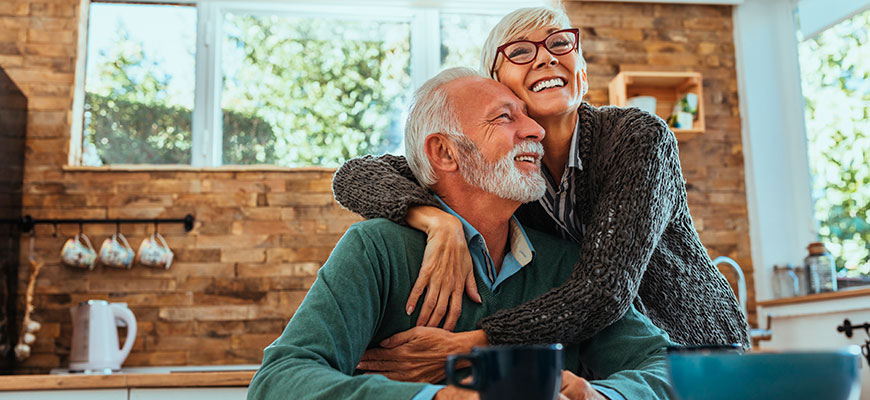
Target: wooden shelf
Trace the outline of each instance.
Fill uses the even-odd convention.
[[[833,300],[853,297],[870,296],[870,288],[862,287],[839,291],[813,294],[763,301],[757,303],[757,306],[762,307],[767,307],[820,301]]]
[[[656,98],[656,115],[666,120],[671,114],[674,104],[687,93],[695,93],[698,98],[698,111],[691,129],[685,129],[671,128],[679,141],[685,141],[704,133],[705,127],[702,81],[701,73],[693,72],[632,71],[622,71],[610,81],[609,88],[609,99],[611,104],[619,106],[626,106],[627,99],[637,96],[652,96]]]

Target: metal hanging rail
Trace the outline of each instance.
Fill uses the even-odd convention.
[[[182,223],[186,232],[192,231],[196,219],[192,214],[188,214],[183,218],[163,218],[141,219],[120,218],[110,219],[33,219],[30,215],[26,215],[18,219],[8,219],[0,220],[0,222],[8,224],[17,224],[22,233],[27,233],[33,230],[35,225],[40,224],[58,225],[65,224],[76,224],[80,225],[87,224],[118,224],[141,223],[154,224],[177,223]]]

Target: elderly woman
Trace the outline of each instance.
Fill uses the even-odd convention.
[[[492,30],[483,47],[481,67],[489,76],[507,86],[527,105],[529,115],[545,129],[543,167],[548,190],[540,202],[526,204],[516,213],[521,223],[578,242],[582,253],[569,281],[521,307],[501,311],[479,322],[490,344],[579,343],[619,319],[632,303],[680,344],[693,345],[748,343],[748,323],[725,279],[713,265],[694,228],[688,205],[675,136],[661,119],[634,108],[594,107],[582,101],[588,87],[585,62],[582,56],[577,29],[571,27],[565,12],[544,7],[519,9],[507,15]],[[403,157],[389,156],[350,159],[337,173],[333,182],[336,199],[346,207],[368,218],[383,217],[421,229],[429,235],[426,259],[407,306],[410,315],[425,287],[427,292],[417,325],[438,326],[447,314],[443,327],[451,331],[459,311],[464,287],[474,301],[479,298],[460,222],[436,207],[436,200],[416,183]],[[405,350],[426,351],[423,337],[432,330],[421,330],[384,342],[385,347],[406,346]],[[457,346],[444,352],[465,351]],[[377,369],[373,362],[365,366]]]

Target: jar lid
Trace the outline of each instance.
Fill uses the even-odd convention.
[[[809,244],[807,248],[811,256],[812,255],[822,255],[828,253],[828,252],[823,243],[821,242],[813,242]]]

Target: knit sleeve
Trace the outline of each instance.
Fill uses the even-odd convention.
[[[654,250],[675,210],[682,180],[676,140],[662,120],[646,114],[623,118],[603,126],[614,130],[613,143],[604,144],[603,148],[612,149],[612,154],[599,156],[596,175],[604,177],[595,182],[602,187],[594,188],[600,195],[590,211],[591,218],[586,221],[586,232],[581,244],[581,254],[567,282],[536,299],[513,309],[501,311],[481,321],[478,325],[484,329],[490,342],[494,344],[545,343],[577,343],[590,337],[622,317],[637,295],[641,279]],[[578,187],[577,191],[589,189]]]
[[[333,179],[333,190],[335,199],[344,207],[366,218],[385,218],[397,223],[405,224],[404,218],[409,208],[418,205],[438,205],[437,200],[417,182],[404,157],[385,154],[377,157],[369,155],[348,160],[337,171]]]

